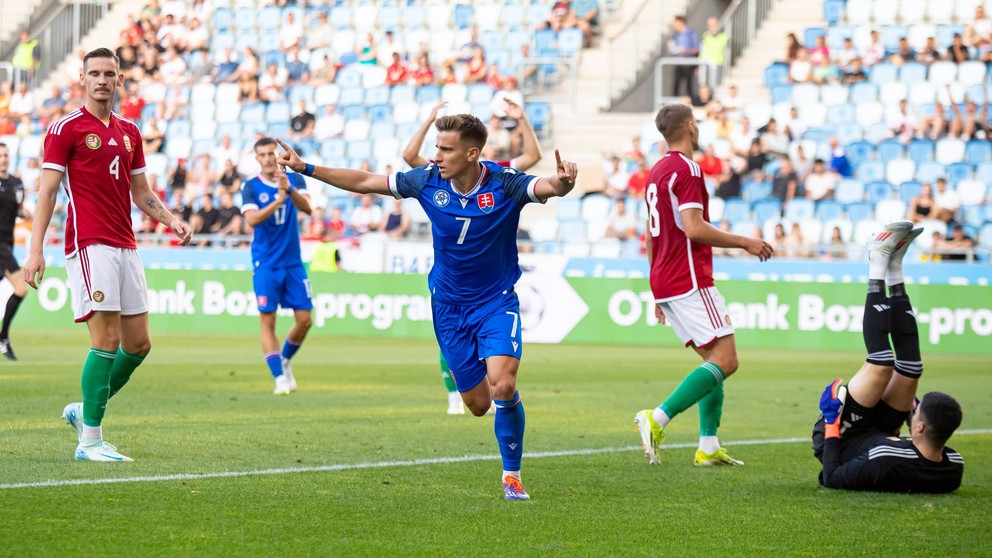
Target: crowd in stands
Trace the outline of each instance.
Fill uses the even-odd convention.
[[[535,128],[547,132],[547,103],[525,103],[524,92],[539,86],[556,68],[523,62],[533,56],[564,56],[591,43],[599,30],[599,0],[493,4],[335,3],[331,5],[224,3],[207,0],[149,0],[139,13],[130,16],[116,48],[125,78],[116,112],[141,126],[150,184],[169,205],[191,222],[197,234],[215,236],[199,245],[218,244],[216,236],[251,232],[238,211],[240,182],[258,173],[252,145],[261,136],[283,137],[314,162],[387,173],[402,164],[399,144],[415,131],[426,109],[445,99],[452,112],[471,112],[489,123],[491,140],[485,156],[507,161],[521,152],[521,140],[505,111],[504,97],[534,112]],[[27,202],[30,207],[37,193],[43,132],[51,122],[83,104],[78,78],[84,53],[80,51],[45,99],[35,99],[24,83],[14,91],[10,82],[0,83],[0,140],[14,145],[15,169],[27,186]],[[398,205],[384,212],[384,200],[345,195],[311,182],[318,211],[300,226],[307,238],[350,236],[378,230],[393,238],[422,228],[411,226],[410,205]],[[147,238],[163,227],[135,213],[135,229]],[[64,217],[64,198],[55,217]]]

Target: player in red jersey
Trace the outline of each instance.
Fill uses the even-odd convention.
[[[709,198],[699,166],[691,158],[698,148],[698,128],[690,107],[678,103],[662,106],[656,117],[656,125],[671,149],[651,170],[645,196],[649,211],[647,249],[650,266],[650,283],[656,303],[656,315],[660,323],[669,322],[682,342],[696,351],[705,362],[686,376],[678,387],[657,409],[640,411],[635,418],[645,452],[651,464],[659,464],[658,449],[664,438],[664,427],[677,415],[698,402],[700,418],[700,443],[695,455],[695,465],[742,465],[720,446],[717,436],[724,398],[723,381],[737,370],[738,362],[733,329],[722,297],[714,285],[712,273],[712,247],[741,248],[763,261],[772,256],[773,248],[764,241],[724,232],[710,225],[708,211]]]
[[[517,121],[523,139],[521,155],[509,161],[496,161],[500,166],[512,168],[521,171],[526,171],[538,163],[543,156],[543,152],[535,132],[527,119],[524,109],[508,98],[505,98],[507,117]],[[415,169],[431,162],[419,154],[429,130],[436,120],[441,109],[447,105],[447,101],[440,101],[432,110],[428,117],[408,142],[402,153],[404,161]],[[447,413],[451,415],[461,415],[465,413],[461,397],[455,386],[448,363],[442,353],[439,357],[442,379],[448,392],[449,402]]]
[[[141,135],[136,125],[111,112],[115,94],[123,78],[117,58],[110,49],[100,48],[85,54],[80,82],[86,96],[85,106],[52,123],[45,138],[43,172],[24,277],[28,284],[37,289],[45,272],[43,248],[60,185],[69,199],[65,236],[66,265],[76,322],[86,322],[92,345],[82,371],[82,403],[71,403],[64,408],[63,419],[77,431],[78,444],[75,454],[76,460],[104,461],[132,461],[103,440],[101,425],[108,399],[122,388],[151,349],[148,321],[147,290],[142,262],[137,252],[131,217],[132,198],[139,209],[158,222],[167,223],[183,245],[190,243],[191,227],[173,215],[161,202],[146,180]]]

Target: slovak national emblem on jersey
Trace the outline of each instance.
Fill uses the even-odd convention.
[[[446,191],[441,190],[436,192],[433,197],[433,201],[437,207],[442,208],[447,206],[450,201],[450,196]]]
[[[479,207],[483,212],[488,213],[492,211],[494,207],[494,195],[490,192],[489,193],[479,194],[477,197],[477,202]]]
[[[130,136],[124,135],[123,139],[124,145],[126,149],[129,153],[132,152],[132,145],[130,140]]]
[[[100,138],[95,134],[91,134],[86,135],[85,141],[85,145],[92,150],[95,150],[101,147],[102,143]]]

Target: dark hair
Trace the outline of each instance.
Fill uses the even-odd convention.
[[[457,114],[440,117],[436,122],[435,126],[438,132],[455,132],[459,134],[460,139],[474,147],[481,149],[485,146],[488,138],[488,131],[485,124],[476,117],[469,114]]]
[[[267,146],[271,145],[276,146],[277,142],[273,138],[267,137],[263,137],[257,141],[254,145],[253,150],[257,151],[258,148]]]
[[[674,20],[680,22],[684,24],[688,22],[687,21],[685,17],[681,15],[677,15],[679,16],[675,16]]]
[[[93,58],[108,58],[114,60],[115,66],[119,66],[120,62],[119,59],[114,52],[107,48],[100,47],[85,54],[83,60],[83,67],[85,68],[88,61]]]
[[[9,149],[6,143],[0,142],[0,148],[5,148]]]
[[[682,138],[684,127],[687,121],[693,117],[691,108],[685,105],[678,103],[671,103],[662,106],[656,115],[655,122],[657,128],[661,133],[669,144]]]
[[[820,158],[816,158],[813,162],[814,165],[820,164],[821,165],[825,164],[825,163],[824,159]]]
[[[923,396],[920,406],[920,419],[926,427],[924,434],[930,441],[943,445],[960,425],[962,421],[962,411],[958,402],[952,397],[941,392],[929,392]]]

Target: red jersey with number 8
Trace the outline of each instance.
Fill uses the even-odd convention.
[[[691,208],[702,209],[704,220],[709,221],[708,207],[709,196],[698,164],[679,152],[669,151],[650,171],[645,197],[649,212],[648,231],[652,240],[652,264],[650,272],[650,283],[655,300],[661,302],[679,299],[701,289],[713,286],[712,249],[709,245],[691,241],[686,235],[680,211]]]
[[[64,172],[62,185],[68,198],[67,217],[65,228],[65,252],[68,256],[92,244],[99,244],[120,248],[136,249],[136,245],[131,216],[131,176],[145,173],[145,163],[140,132],[136,125],[113,112],[109,122],[103,122],[83,107],[68,114],[51,125],[44,142],[43,168]]]

